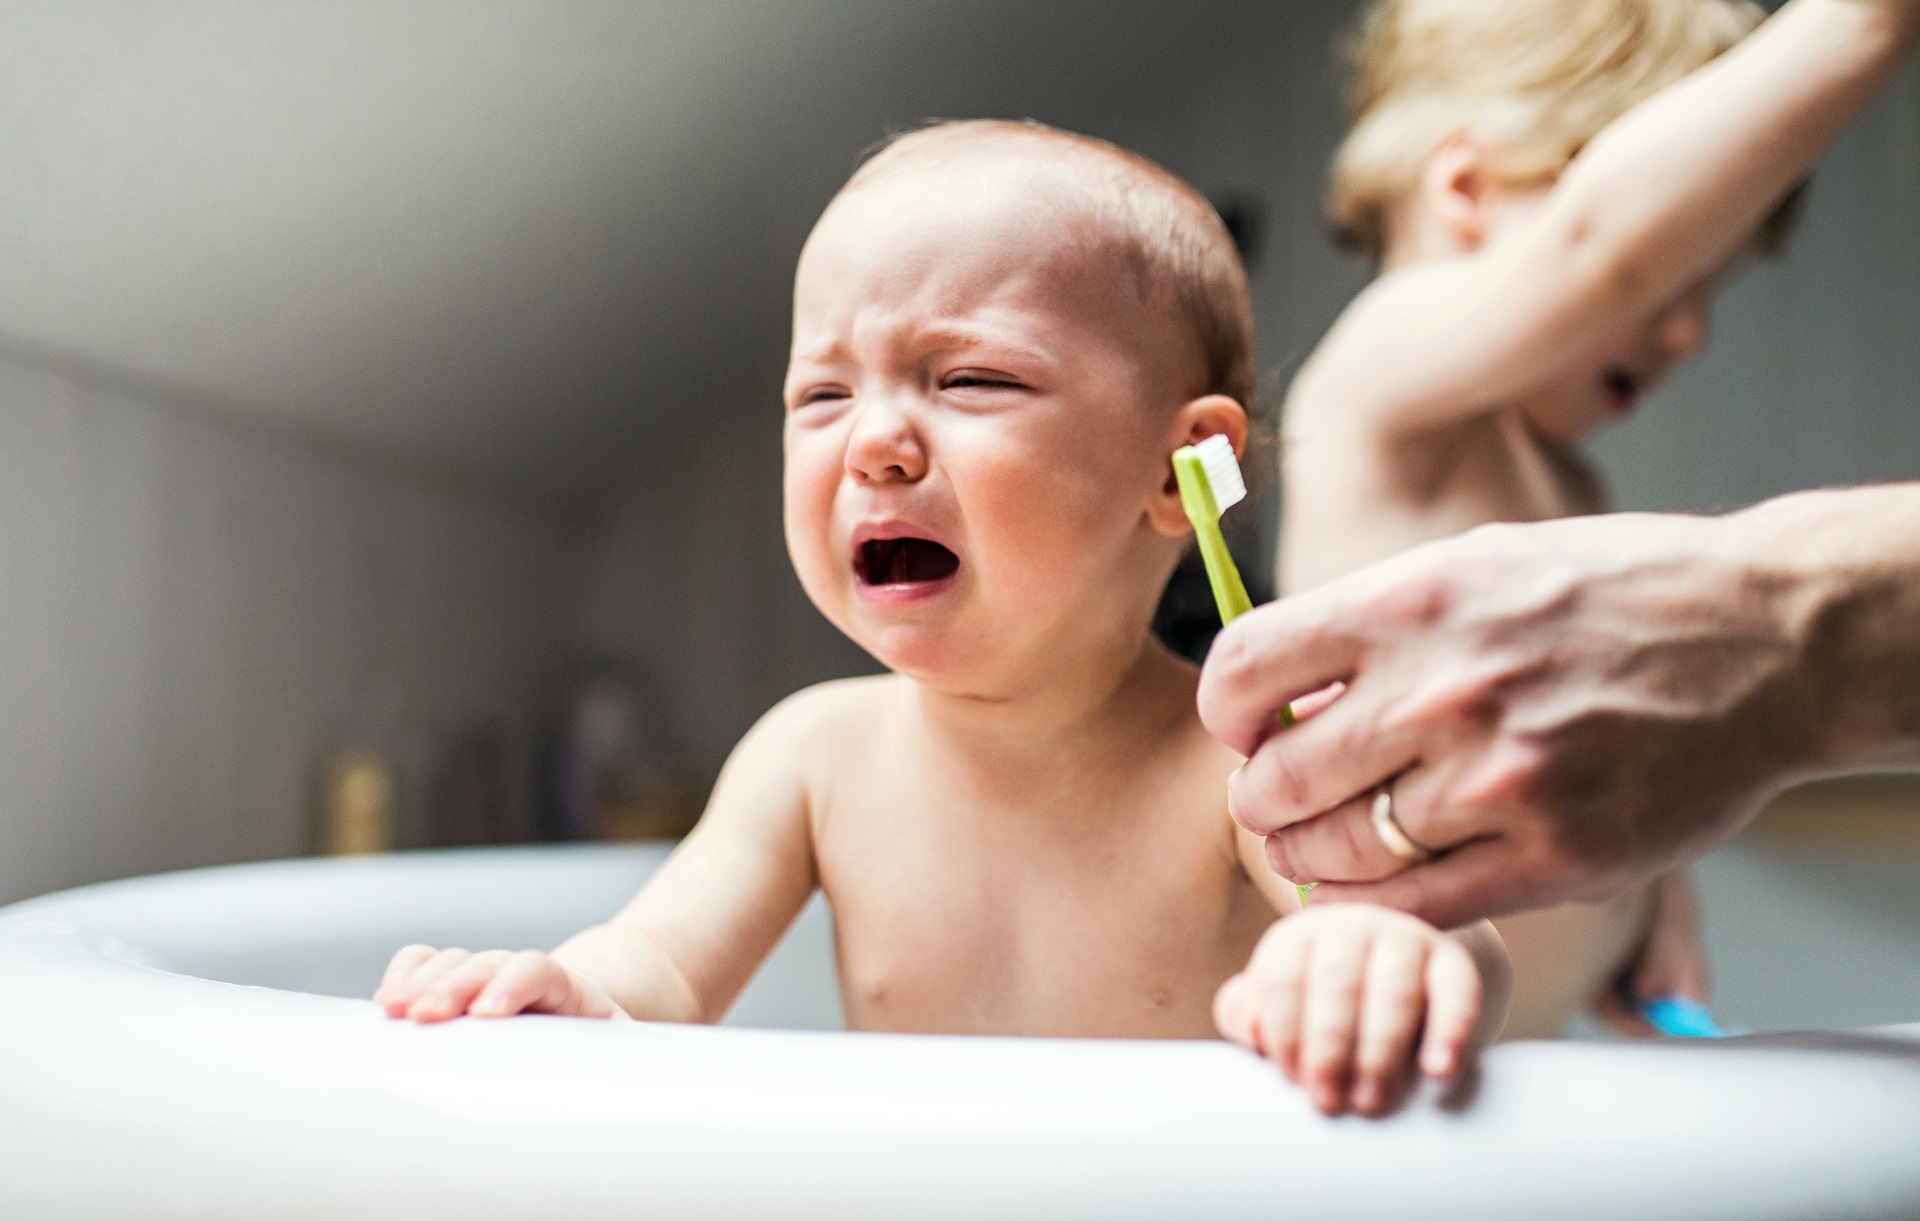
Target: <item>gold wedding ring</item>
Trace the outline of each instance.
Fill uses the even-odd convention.
[[[1377,837],[1386,849],[1399,860],[1411,866],[1416,866],[1431,860],[1434,855],[1432,851],[1411,838],[1394,815],[1391,782],[1379,789],[1372,803],[1370,821]]]

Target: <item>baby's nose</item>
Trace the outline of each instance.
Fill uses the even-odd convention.
[[[925,476],[927,469],[925,448],[908,414],[882,403],[860,407],[847,447],[846,469],[858,482],[873,483],[913,482]]]

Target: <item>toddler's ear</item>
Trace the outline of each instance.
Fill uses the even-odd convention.
[[[1169,537],[1183,537],[1191,533],[1191,524],[1185,515],[1171,461],[1173,451],[1215,435],[1226,435],[1237,457],[1244,452],[1248,431],[1247,411],[1236,401],[1226,395],[1213,394],[1189,401],[1176,410],[1166,435],[1164,479],[1149,504],[1148,515],[1155,530]]]
[[[1470,252],[1482,246],[1500,222],[1504,209],[1541,189],[1505,185],[1495,172],[1486,150],[1467,133],[1457,133],[1444,139],[1426,158],[1416,182],[1416,205],[1424,215],[1414,223],[1438,229],[1446,247],[1456,252]]]

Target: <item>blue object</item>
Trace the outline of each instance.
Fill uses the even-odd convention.
[[[1638,1007],[1642,1016],[1664,1035],[1691,1038],[1717,1038],[1728,1037],[1729,1033],[1718,1025],[1711,1011],[1706,1005],[1685,996],[1675,995],[1640,1001]]]

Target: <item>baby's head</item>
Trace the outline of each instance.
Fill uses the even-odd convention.
[[[1000,698],[1142,648],[1153,608],[1189,532],[1168,463],[1174,448],[1218,432],[1242,446],[1253,379],[1251,310],[1243,270],[1226,229],[1202,196],[1156,165],[1103,142],[1030,124],[981,121],[934,125],[893,141],[858,170],[813,228],[796,271],[792,354],[785,387],[785,517],[789,550],[804,588],[830,620],[893,669],[955,691]]]
[[[1586,143],[1634,105],[1723,53],[1755,28],[1765,13],[1747,0],[1377,0],[1366,10],[1348,47],[1354,73],[1349,101],[1351,126],[1334,162],[1326,205],[1327,220],[1342,242],[1389,268],[1432,255],[1465,252],[1529,214]],[[1710,282],[1696,285],[1620,340],[1582,376],[1585,409],[1566,403],[1553,410],[1572,431],[1624,415],[1673,363],[1699,354],[1707,340]],[[1794,214],[1791,196],[1754,237],[1760,248],[1777,248]]]

